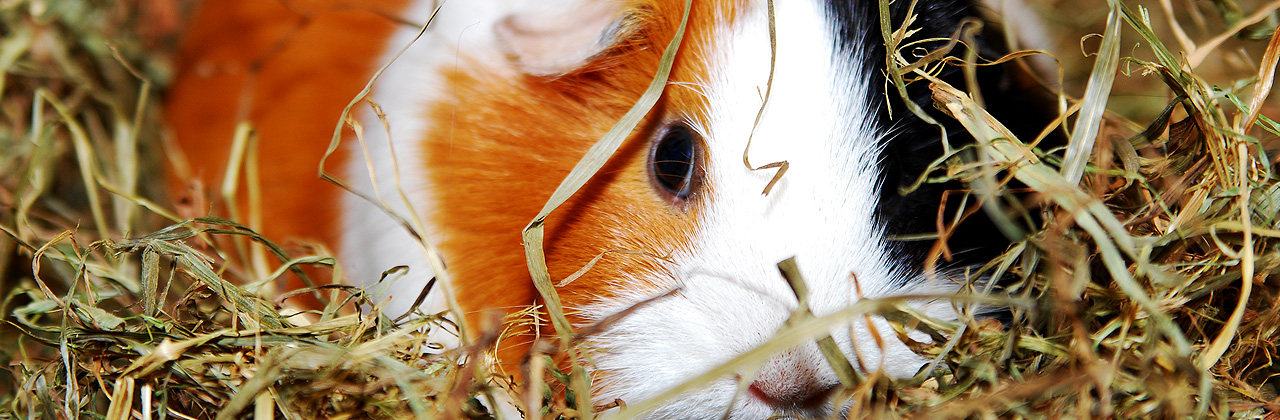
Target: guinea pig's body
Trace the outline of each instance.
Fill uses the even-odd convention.
[[[892,240],[895,235],[933,232],[942,186],[927,186],[905,197],[898,193],[942,153],[938,130],[908,112],[881,70],[886,61],[876,1],[777,0],[775,60],[771,57],[769,17],[765,1],[695,1],[663,97],[600,172],[547,220],[546,253],[551,277],[557,282],[604,255],[586,273],[557,289],[575,325],[586,326],[655,296],[677,291],[655,300],[592,336],[588,344],[597,398],[639,403],[766,341],[781,327],[798,305],[793,291],[778,272],[777,262],[794,256],[809,290],[814,314],[830,314],[861,299],[920,293],[950,293],[957,283],[925,282],[922,250],[928,244]],[[512,313],[540,302],[527,270],[520,232],[586,151],[639,99],[658,67],[662,51],[676,34],[685,7],[682,1],[446,1],[423,36],[414,43],[417,27],[393,24],[384,15],[424,23],[435,9],[434,1],[368,2],[369,11],[311,2],[305,12],[273,6],[235,6],[209,1],[195,28],[207,28],[221,20],[242,24],[240,57],[207,53],[238,48],[189,39],[169,112],[180,142],[195,162],[204,152],[214,157],[192,166],[207,178],[222,161],[236,115],[244,115],[259,128],[269,203],[264,228],[270,236],[306,236],[331,242],[339,251],[347,282],[371,286],[390,267],[410,267],[403,278],[381,293],[392,317],[408,310],[433,274],[420,243],[384,210],[357,196],[314,182],[318,157],[328,143],[339,112],[380,65],[414,42],[378,80],[369,98],[385,113],[357,112],[363,144],[348,135],[343,155],[333,161],[346,169],[329,168],[369,197],[380,197],[405,221],[421,220],[426,241],[438,247],[463,316],[474,321],[486,311]],[[733,418],[765,418],[775,413],[826,415],[840,412],[825,400],[839,382],[814,343],[774,355],[761,369],[746,396],[734,398],[739,380],[726,376],[706,389],[674,400],[652,417],[717,418],[732,404]],[[859,365],[895,376],[914,375],[925,360],[911,351],[876,317],[872,329],[862,319],[831,333],[839,348]],[[924,30],[911,39],[950,37],[970,10],[954,1],[924,1],[915,9]],[[499,357],[513,365],[525,354],[535,332],[526,331],[500,345]],[[259,31],[266,18],[211,16],[268,13],[230,9],[276,8],[271,14],[290,23]],[[916,305],[931,316],[955,317],[946,299]],[[222,110],[183,104],[242,101],[252,91],[252,104]],[[779,169],[752,170],[754,166],[786,161],[787,170],[764,195]],[[993,230],[960,246],[980,250],[983,241],[1002,242]],[[220,68],[254,69],[259,73],[218,80]],[[432,292],[422,307],[429,312],[445,308],[443,295]],[[912,100],[928,108],[923,82],[912,86]],[[895,28],[905,16],[906,1],[893,4]],[[297,51],[278,45],[312,41]],[[272,156],[272,150],[291,150],[289,158]]]

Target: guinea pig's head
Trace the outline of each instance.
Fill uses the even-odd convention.
[[[553,281],[563,281],[596,260],[586,271],[556,289],[577,326],[590,325],[662,295],[611,322],[586,342],[598,399],[636,402],[652,397],[768,341],[797,308],[798,299],[776,266],[793,256],[808,287],[810,308],[819,315],[832,313],[863,299],[921,292],[920,254],[890,237],[909,227],[931,226],[937,202],[897,199],[902,179],[910,178],[900,161],[929,162],[943,152],[934,129],[922,129],[906,108],[886,109],[895,94],[881,75],[884,54],[875,2],[778,1],[775,5],[776,58],[771,52],[769,11],[764,1],[695,1],[663,96],[602,170],[548,219],[545,249]],[[493,21],[490,49],[458,49],[457,60],[442,70],[445,96],[430,108],[429,144],[424,153],[436,204],[431,217],[461,307],[471,315],[490,309],[513,311],[537,304],[518,234],[586,151],[634,104],[651,81],[667,43],[677,34],[685,2],[662,0],[589,3],[537,8]],[[839,412],[827,399],[839,381],[811,340],[774,355],[756,372],[745,371],[718,379],[699,392],[678,397],[652,415],[691,418],[715,418],[731,408],[736,418],[763,418],[773,413],[819,415]],[[873,329],[861,317],[829,333],[853,364],[897,376],[912,376],[923,363],[878,319]],[[926,36],[949,36],[963,13],[949,3],[919,7],[938,30]],[[548,334],[549,327],[532,327],[500,344],[503,359],[517,362],[537,333]],[[928,314],[946,317],[950,303],[919,303]]]

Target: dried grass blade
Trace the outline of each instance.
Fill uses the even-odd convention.
[[[1073,128],[1061,169],[1064,178],[1070,183],[1074,184],[1079,182],[1083,174],[1094,145],[1106,107],[1108,96],[1115,79],[1119,62],[1120,32],[1120,11],[1112,0],[1111,9],[1107,19],[1106,27],[1093,69],[1089,78],[1081,109]]]
[[[149,248],[143,251],[142,263],[141,284],[141,292],[143,300],[143,313],[148,316],[155,316],[158,305],[157,299],[159,295],[159,253]]]
[[[798,301],[797,307],[785,325],[788,325],[814,317],[809,306],[809,292],[796,263],[794,257],[783,260],[777,264],[779,270],[790,286]],[[835,373],[841,384],[847,387],[853,387],[863,382],[862,378],[836,344],[830,334],[817,338],[818,345],[828,364]]]
[[[910,99],[903,76],[907,72],[904,68],[907,62],[902,56],[899,50],[902,41],[908,36],[907,29],[913,21],[913,17],[910,12],[902,25],[902,29],[896,32],[892,28],[892,15],[889,8],[890,0],[877,0],[878,4],[880,29],[882,37],[886,47],[886,67],[890,82],[897,91],[906,107],[914,114],[923,121],[938,128],[944,149],[944,155],[950,155],[953,151],[948,140],[946,128]],[[916,62],[913,66],[924,63],[924,58]],[[893,109],[889,109],[890,115]]]
[[[239,201],[242,172],[247,177],[250,173],[252,164],[245,164],[256,148],[256,135],[248,121],[241,121],[236,125],[229,151],[229,155],[219,192],[222,199],[227,205],[230,218],[234,220],[244,220],[240,211]],[[236,250],[242,261],[248,262],[251,267],[260,267],[259,260],[256,253],[252,251],[245,240],[239,239],[234,241]],[[254,179],[249,179],[245,184],[251,186],[255,184]],[[254,207],[251,203],[250,208]]]
[[[1259,115],[1262,106],[1269,95],[1274,82],[1277,65],[1280,60],[1280,30],[1273,30],[1272,37],[1262,58],[1257,81],[1248,109],[1248,117],[1238,131],[1246,134],[1256,121]]]
[[[1196,45],[1187,35],[1185,31],[1177,20],[1170,0],[1160,0],[1159,3],[1165,15],[1166,19],[1169,23],[1174,36],[1185,52],[1189,53],[1196,50]]]
[[[108,238],[108,227],[97,185],[94,181],[94,175],[96,168],[94,156],[96,156],[89,136],[68,107],[43,88],[37,90],[36,96],[52,106],[59,115],[64,125],[68,128],[75,151],[82,181],[88,198],[91,212],[99,238]]]
[[[1236,22],[1232,27],[1199,46],[1195,51],[1190,51],[1187,58],[1190,68],[1195,69],[1212,53],[1224,42],[1234,36],[1235,34],[1248,27],[1269,18],[1275,19],[1273,15],[1280,7],[1280,0],[1275,0],[1261,7],[1252,14]]]
[[[105,420],[126,420],[130,418],[135,387],[135,379],[130,376],[124,376],[114,381],[114,389],[111,395],[111,401],[104,417]]]
[[[5,90],[7,77],[15,63],[29,51],[34,39],[34,30],[32,26],[26,25],[14,25],[15,27],[10,28],[3,40],[0,40],[0,97],[3,97]]]
[[[42,258],[46,252],[58,243],[71,237],[73,231],[62,231],[43,245],[34,251],[32,258],[32,275],[39,288],[46,298],[56,303],[58,307],[66,309],[66,303],[55,294],[41,277],[41,264]]]
[[[259,288],[272,284],[274,280],[282,276],[287,272],[303,266],[323,266],[336,267],[336,259],[329,256],[322,256],[310,255],[290,259],[284,262],[272,272],[264,276],[259,280],[253,283],[244,285],[242,288],[257,293]],[[265,295],[269,296],[269,294],[259,293]]]
[[[274,417],[276,406],[275,399],[271,391],[271,386],[267,390],[267,391],[259,393],[255,398],[253,403],[254,409],[254,414],[253,418],[256,420],[274,420],[275,416]]]
[[[115,44],[107,44],[113,58],[132,76],[140,82],[137,97],[138,99],[132,110],[132,118],[123,114],[125,110],[115,107],[111,108],[116,116],[117,133],[115,138],[117,183],[124,194],[117,195],[114,202],[116,211],[117,224],[116,229],[120,232],[128,232],[133,225],[137,212],[137,201],[130,198],[136,196],[140,169],[138,147],[139,136],[144,128],[143,121],[151,96],[152,82],[132,65],[120,52]]]

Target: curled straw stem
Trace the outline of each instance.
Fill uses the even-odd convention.
[[[1202,370],[1207,371],[1213,367],[1227,350],[1236,335],[1247,306],[1252,290],[1253,279],[1255,272],[1255,264],[1254,245],[1250,210],[1249,206],[1250,198],[1249,168],[1247,144],[1242,141],[1237,144],[1238,165],[1237,176],[1239,192],[1238,200],[1240,216],[1242,222],[1243,248],[1239,255],[1242,275],[1240,292],[1237,304],[1224,326],[1212,343],[1202,354],[1198,362],[1198,367]]]
[[[756,171],[774,168],[778,169],[762,191],[762,195],[767,195],[786,173],[790,165],[788,161],[782,161],[772,162],[755,168],[749,161],[749,152],[753,139],[771,96],[776,67],[777,50],[775,16],[775,10],[773,0],[766,0],[771,51],[770,60],[770,69],[763,97],[743,151],[743,164],[750,171]]]

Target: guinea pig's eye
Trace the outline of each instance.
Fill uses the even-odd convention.
[[[654,143],[650,166],[654,182],[660,191],[669,194],[677,200],[683,201],[689,197],[695,185],[696,163],[698,156],[699,143],[693,130],[683,123],[677,123],[669,126],[661,134]]]

